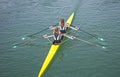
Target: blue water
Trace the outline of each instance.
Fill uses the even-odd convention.
[[[46,39],[39,39],[33,38],[31,39],[27,38],[24,40],[20,39],[25,36],[39,31],[45,28],[55,24],[60,21],[60,18],[64,18],[66,20],[73,11],[75,12],[75,17],[73,23],[73,25],[75,25],[88,32],[99,36],[104,38],[104,41],[101,42],[82,32],[70,31],[69,35],[75,35],[78,37],[91,42],[100,43],[106,46],[106,49],[105,49],[87,44],[81,41],[73,40],[68,39],[64,44],[62,44],[50,66],[47,70],[43,76],[44,77],[114,77],[120,77],[120,22],[120,0],[76,0],[72,1],[66,0],[0,0],[0,77],[37,77],[38,74],[44,60],[48,52],[50,47],[50,42]],[[52,31],[48,30],[45,31],[37,35],[39,37],[45,33],[52,34]],[[14,44],[18,43],[22,43],[23,44],[18,44],[17,48],[13,48]]]

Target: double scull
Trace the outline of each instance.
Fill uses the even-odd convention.
[[[61,44],[57,44],[57,45],[52,44],[46,58],[45,59],[43,64],[38,75],[38,77],[42,77],[42,76],[47,68],[51,62],[53,58],[58,50]],[[66,22],[68,25],[69,26],[70,26],[74,17],[74,11],[70,16]]]

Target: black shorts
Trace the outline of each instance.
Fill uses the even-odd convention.
[[[66,33],[66,30],[60,30],[61,33]]]
[[[53,44],[57,44],[61,43],[61,40],[55,40],[54,39]]]

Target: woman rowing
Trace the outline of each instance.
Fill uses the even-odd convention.
[[[62,41],[61,40],[60,32],[57,26],[54,30],[53,35],[54,35],[54,39],[53,44],[58,44]]]
[[[59,27],[61,34],[67,33],[66,32],[67,27],[65,26],[64,19],[61,19],[60,23],[59,24],[60,26]]]
[[[60,23],[59,24],[60,26],[59,27],[61,35],[61,41],[63,39],[64,35],[65,34],[68,27],[65,25],[64,20],[65,19],[61,19]]]

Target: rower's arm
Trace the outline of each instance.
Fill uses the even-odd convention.
[[[53,30],[57,27],[59,26],[57,26],[53,27],[55,26],[50,26],[49,29],[52,30]]]
[[[55,27],[51,26],[48,28],[51,30],[55,29]]]
[[[66,27],[70,28],[74,30],[79,30],[80,28],[76,26],[73,26],[68,23],[66,23]]]
[[[48,35],[46,34],[42,36],[45,38],[49,38],[54,36],[52,35]]]
[[[64,36],[68,38],[73,40],[75,37],[70,35],[64,34]]]
[[[79,30],[80,28],[76,26],[72,27],[74,26],[70,26],[68,27],[74,30]]]

